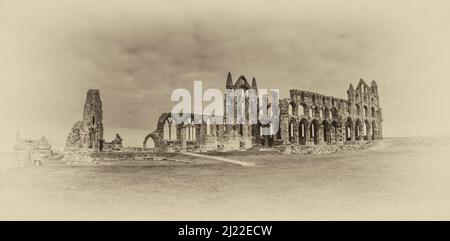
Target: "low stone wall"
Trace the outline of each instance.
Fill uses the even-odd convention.
[[[95,165],[97,164],[95,160],[92,156],[92,152],[90,151],[76,150],[66,150],[64,154],[64,156],[61,161],[64,163],[74,165]]]
[[[341,144],[319,145],[289,145],[278,147],[279,151],[286,154],[322,154],[326,153],[345,152],[352,152],[365,150],[372,145],[379,141],[364,141],[360,142],[356,142],[351,144]]]
[[[112,162],[143,161],[165,161],[184,162],[177,152],[138,152],[134,151],[126,152],[103,152],[81,151],[66,151],[62,161],[67,164],[76,165],[107,165]],[[353,152],[366,150],[368,148],[381,142],[381,140],[375,141],[357,142],[350,144],[316,145],[284,145],[268,149],[264,149],[260,147],[255,147],[251,149],[243,151],[225,151],[221,152],[216,150],[212,151],[205,151],[206,155],[226,156],[249,155],[300,154],[320,154],[340,152]]]
[[[177,162],[188,163],[187,161],[179,160],[176,152],[135,152],[103,152],[83,151],[79,150],[77,151],[66,151],[63,160],[62,158],[62,163],[73,165],[112,165],[112,163],[126,162],[130,162],[155,161],[162,161]]]

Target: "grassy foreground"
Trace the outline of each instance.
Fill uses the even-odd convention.
[[[450,161],[450,138],[440,138],[401,138],[389,139],[365,151],[350,153],[335,153],[319,155],[282,155],[273,153],[241,155],[235,153],[229,158],[257,163],[255,167],[243,167],[231,164],[192,158],[191,163],[179,162],[142,162],[138,165],[126,160],[120,165],[90,166],[51,165],[40,167],[14,168],[2,172],[0,178],[0,219],[42,219],[87,220],[92,219],[171,220],[240,219],[247,220],[362,219],[450,219]]]

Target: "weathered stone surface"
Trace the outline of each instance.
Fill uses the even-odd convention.
[[[82,148],[83,144],[82,135],[83,129],[83,125],[82,121],[77,121],[73,126],[70,133],[69,134],[66,141],[66,147],[69,148]]]
[[[79,148],[80,149],[86,149],[98,151],[101,151],[103,142],[103,119],[102,102],[100,98],[100,94],[99,90],[92,89],[87,91],[86,100],[84,106],[83,117],[82,121],[76,122],[72,128],[68,136],[66,143],[66,148],[69,149]]]
[[[83,120],[83,127],[85,135],[86,136],[84,140],[83,147],[90,149],[97,150],[95,151],[101,150],[101,145],[103,141],[103,119],[102,102],[100,98],[100,94],[99,90],[93,89],[88,90],[84,107]]]
[[[122,144],[123,140],[119,134],[116,134],[116,136],[114,140],[110,142],[104,142],[103,145],[102,150],[105,151],[121,151],[123,149],[123,145]]]
[[[351,83],[347,91],[347,99],[337,98],[303,90],[291,89],[290,96],[279,101],[280,112],[279,117],[279,130],[272,130],[269,135],[261,133],[261,128],[270,126],[258,124],[223,124],[205,123],[205,118],[201,118],[204,122],[200,123],[194,123],[195,115],[191,114],[192,118],[181,125],[176,125],[171,122],[169,113],[164,113],[160,117],[155,131],[146,136],[144,143],[145,150],[148,138],[153,139],[156,148],[160,150],[222,151],[247,150],[255,146],[273,147],[284,146],[283,152],[300,151],[321,153],[338,151],[342,149],[354,149],[363,143],[383,138],[382,129],[382,110],[380,104],[377,82],[372,81],[370,87],[362,78],[354,88]],[[227,89],[242,90],[247,91],[251,89],[257,89],[257,83],[253,78],[251,86],[243,75],[233,84],[230,72],[225,85]],[[245,112],[248,113],[248,99],[246,99]],[[238,107],[234,106],[234,113],[236,117]],[[226,108],[231,103],[225,102]],[[224,119],[224,123],[227,123],[225,117],[219,117]]]
[[[98,161],[91,156],[92,152],[90,151],[85,150],[81,149],[76,149],[70,150],[70,151],[66,149],[66,151],[62,160],[64,162],[67,164],[74,165],[97,165]]]

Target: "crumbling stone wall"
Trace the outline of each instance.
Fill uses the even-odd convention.
[[[197,150],[201,151],[218,150],[244,150],[252,148],[254,142],[258,138],[253,130],[258,126],[247,123],[241,124],[214,124],[215,117],[211,117],[211,123],[205,123],[205,118],[201,117],[203,123],[195,123],[195,116],[191,113],[191,118],[184,123],[179,125],[171,124],[170,117],[172,113],[163,113],[158,120],[156,130],[146,136],[143,143],[144,150],[147,146],[148,139],[152,138],[156,148],[163,150]],[[226,89],[240,89],[246,91],[253,89],[257,90],[256,80],[253,78],[251,85],[242,74],[234,84],[229,72],[226,84]],[[176,138],[168,138],[165,130],[168,124],[172,133],[176,133]],[[237,115],[237,105],[233,108],[235,119]],[[248,114],[248,97],[245,101],[246,111]],[[227,123],[226,117],[217,117],[223,119],[223,123]],[[194,139],[188,137],[194,132]],[[224,105],[228,104],[225,100]]]
[[[82,146],[88,149],[100,150],[101,143],[103,140],[103,119],[102,102],[100,98],[99,90],[94,90],[90,89],[92,90],[88,90],[84,107],[83,120],[83,127],[86,134],[86,138],[84,142]]]
[[[66,143],[66,149],[85,149],[89,150],[100,151],[104,142],[103,137],[103,118],[102,103],[99,90],[93,89],[87,90],[85,105],[84,103],[84,108],[82,121],[77,121],[73,126],[68,136]]]
[[[118,134],[116,134],[116,136],[114,140],[110,142],[103,142],[102,145],[101,149],[104,151],[121,151],[123,148],[123,141],[122,137]]]
[[[347,92],[347,99],[338,98],[307,91],[295,89],[290,90],[290,97],[281,99],[279,103],[280,111],[280,124],[277,134],[263,136],[260,132],[262,124],[225,124],[221,125],[202,123],[194,123],[194,117],[191,113],[192,119],[183,124],[170,126],[177,137],[168,139],[164,130],[166,125],[170,125],[170,113],[165,113],[160,116],[155,131],[146,136],[143,144],[145,149],[148,138],[152,138],[156,148],[163,150],[233,150],[244,150],[261,145],[267,146],[288,145],[308,146],[321,145],[341,145],[346,144],[359,145],[359,143],[383,138],[382,129],[382,111],[379,100],[378,87],[374,80],[369,87],[362,78],[355,89],[351,83]],[[250,85],[244,76],[240,76],[234,84],[229,72],[226,83],[226,89],[241,89],[245,91],[252,89],[258,90],[255,78]],[[195,139],[187,138],[193,127],[195,131]],[[237,105],[233,111],[236,117]],[[248,111],[248,104],[246,99],[246,111]]]
[[[83,141],[84,136],[83,129],[83,122],[81,121],[77,121],[73,126],[67,138],[66,143],[66,147],[71,148],[82,148],[84,140]]]
[[[362,78],[355,89],[351,83],[347,92],[348,100],[322,95],[317,93],[295,89],[290,91],[290,98],[283,99],[280,103],[281,121],[281,129],[282,139],[285,144],[301,144],[300,139],[306,137],[306,141],[305,145],[320,144],[337,144],[346,143],[350,144],[359,141],[368,141],[378,139],[382,139],[382,110],[379,104],[378,86],[374,80],[368,86]],[[306,123],[307,132],[300,136],[300,129],[302,123]]]

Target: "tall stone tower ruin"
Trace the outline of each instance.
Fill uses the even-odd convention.
[[[103,139],[103,120],[102,103],[100,98],[100,94],[99,90],[95,89],[90,89],[87,93],[84,107],[83,120],[83,128],[86,133],[86,140],[83,146],[88,149],[101,150],[101,143]]]
[[[76,122],[72,128],[67,139],[66,148],[73,149],[84,149],[96,151],[101,151],[103,142],[103,118],[102,103],[99,90],[95,89],[91,89],[87,91],[86,100],[84,106],[83,117],[82,121]]]

